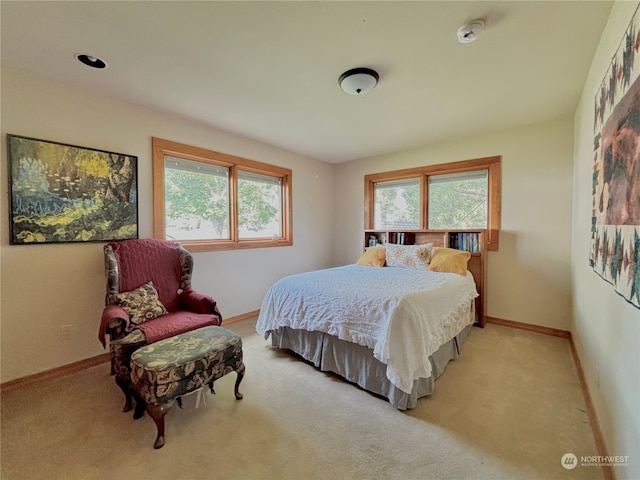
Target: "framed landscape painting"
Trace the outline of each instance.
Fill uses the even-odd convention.
[[[94,242],[138,238],[137,160],[135,156],[20,136],[7,134],[7,146],[10,205],[10,243],[14,245],[71,242]]]

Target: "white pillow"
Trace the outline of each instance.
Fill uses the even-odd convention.
[[[427,270],[433,254],[433,244],[431,243],[416,245],[400,245],[385,243],[386,255],[386,262],[387,266]]]

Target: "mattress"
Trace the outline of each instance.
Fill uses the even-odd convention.
[[[273,332],[283,328],[321,333],[348,343],[352,343],[371,350],[374,358],[384,366],[385,376],[394,387],[407,394],[412,394],[415,380],[432,377],[431,356],[473,322],[473,301],[478,295],[472,274],[461,275],[403,268],[385,267],[380,268],[356,265],[339,267],[289,276],[275,283],[265,295],[256,327],[257,331],[267,339]]]

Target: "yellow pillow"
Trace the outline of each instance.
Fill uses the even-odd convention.
[[[385,265],[386,257],[386,249],[383,247],[369,247],[358,260],[357,263],[359,265],[382,267]]]
[[[469,252],[448,248],[438,247],[434,247],[433,255],[430,262],[429,267],[430,271],[456,273],[465,276],[467,272],[467,265],[471,255]]]

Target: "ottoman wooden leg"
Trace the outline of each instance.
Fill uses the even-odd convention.
[[[136,419],[142,418],[147,407],[147,403],[138,393],[132,386],[130,392],[132,397],[135,402],[135,406],[133,418]]]
[[[157,429],[157,437],[154,444],[154,448],[157,449],[161,448],[165,444],[164,429],[165,431],[164,417],[174,404],[176,400],[172,400],[166,403],[158,405],[152,404],[147,404],[147,411],[154,421],[156,425]]]
[[[244,376],[245,372],[245,367],[244,362],[237,371],[237,378],[235,383],[235,387],[234,391],[236,399],[242,399],[243,395],[239,392],[239,386]]]

